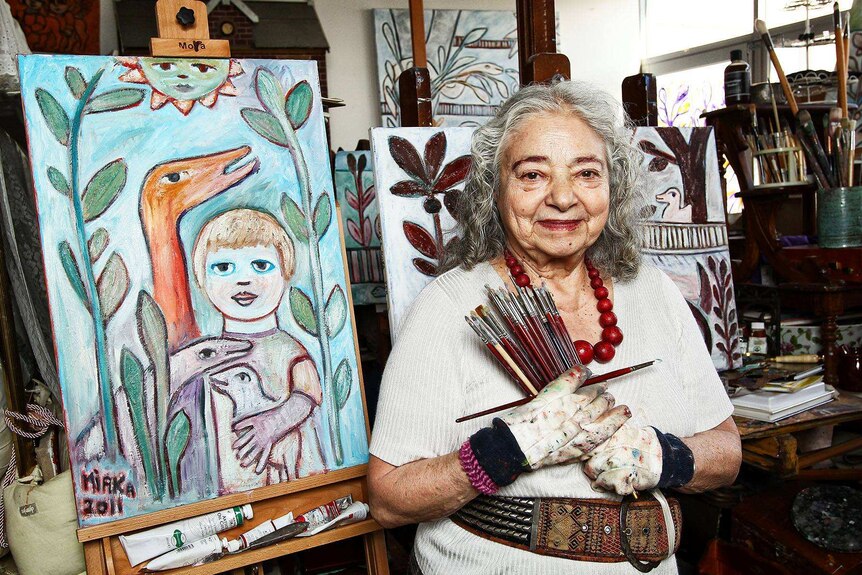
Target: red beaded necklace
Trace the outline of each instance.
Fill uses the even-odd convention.
[[[589,259],[585,259],[590,285],[593,289],[597,301],[596,308],[600,313],[599,322],[602,328],[601,340],[594,345],[584,340],[575,340],[574,345],[579,357],[584,365],[588,364],[594,359],[601,363],[609,362],[615,355],[615,347],[619,346],[623,339],[623,333],[617,325],[617,318],[613,311],[613,304],[609,297],[609,290],[604,286],[598,270],[594,267]],[[516,285],[520,287],[531,287],[532,283],[521,264],[517,260],[509,251],[505,249],[504,254],[505,262]]]

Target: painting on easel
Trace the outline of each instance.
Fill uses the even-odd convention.
[[[80,524],[87,526],[368,462],[365,419],[330,172],[316,67],[313,62],[152,58],[24,56],[19,63],[46,274]]]

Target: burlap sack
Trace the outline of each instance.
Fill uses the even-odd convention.
[[[7,536],[11,552],[21,575],[77,575],[85,570],[83,547],[77,540],[76,534],[77,526],[76,508],[70,472],[66,471],[42,484],[14,482],[3,493],[6,508]]]

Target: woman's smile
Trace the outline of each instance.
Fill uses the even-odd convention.
[[[581,224],[583,220],[577,219],[544,219],[537,222],[539,225],[551,231],[574,231]]]

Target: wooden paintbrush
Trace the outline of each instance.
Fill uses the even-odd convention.
[[[605,374],[598,375],[588,379],[583,383],[582,387],[596,384],[623,376],[638,370],[643,369],[661,361],[660,359],[654,360],[612,371]],[[532,400],[534,396],[530,396],[521,399],[491,408],[476,413],[461,417],[456,419],[456,423],[459,423],[508,409],[512,409],[525,404]]]
[[[847,61],[843,44],[843,27],[841,23],[841,17],[839,4],[836,0],[833,5],[833,19],[835,39],[836,59],[836,72],[838,81],[837,102],[842,111],[842,118],[848,118],[847,87]]]
[[[767,49],[774,68],[775,68],[781,85],[789,106],[794,117],[798,114],[799,109],[792,91],[791,87],[781,66],[780,61],[775,51],[773,43],[768,28],[763,20],[757,19],[755,22],[755,27]]]
[[[809,162],[813,168],[817,165],[820,169],[826,182],[821,181],[821,187],[833,187],[837,185],[837,180],[830,167],[829,161],[818,138],[810,113],[806,110],[800,110],[797,115],[798,128],[802,133],[802,140],[806,140],[813,157],[809,158]],[[815,169],[818,179],[822,178]]]

